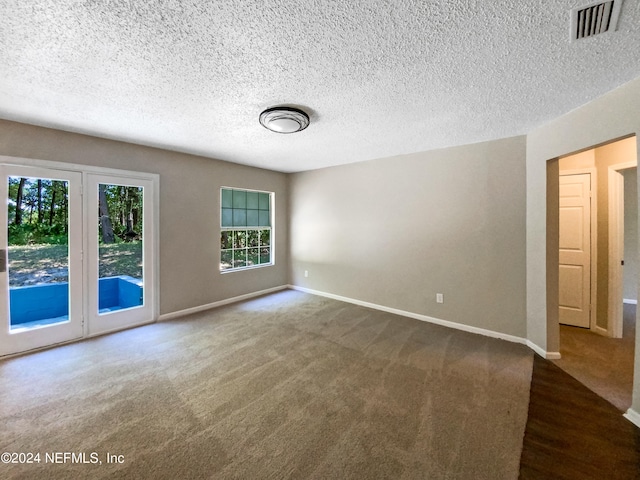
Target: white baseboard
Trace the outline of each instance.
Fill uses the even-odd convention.
[[[640,428],[640,413],[639,413],[634,410],[630,408],[629,408],[623,416]]]
[[[637,300],[633,299],[623,299],[623,303],[626,304],[630,304],[637,305]]]
[[[610,331],[599,326],[596,325],[591,328],[591,331],[602,336],[609,337],[611,337]]]
[[[281,286],[275,287],[256,292],[238,296],[207,304],[178,311],[160,315],[157,321],[165,321],[170,320],[187,315],[200,312],[240,301],[246,300],[267,294],[288,289],[289,285],[283,285]]]
[[[289,284],[289,288],[311,294],[325,297],[340,301],[378,310],[427,322],[455,329],[499,339],[521,344],[527,344],[527,339],[490,330],[466,325],[436,318],[416,313],[393,308],[368,302],[310,289]]]
[[[533,350],[539,355],[544,358],[550,360],[556,360],[561,358],[560,352],[549,352],[543,349],[539,346],[533,342],[527,339],[526,345]]]

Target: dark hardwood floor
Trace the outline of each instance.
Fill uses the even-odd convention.
[[[583,385],[551,362],[535,355],[531,388],[529,412],[525,433],[520,469],[520,479],[640,479],[640,429],[624,418],[618,409]]]

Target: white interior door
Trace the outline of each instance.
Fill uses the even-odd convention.
[[[591,194],[591,174],[577,174],[560,176],[559,249],[559,323],[580,327],[589,328],[591,321]]]
[[[121,176],[94,174],[86,174],[85,191],[87,209],[86,220],[87,228],[86,267],[88,282],[88,317],[87,335],[93,335],[153,321],[155,308],[154,233],[154,185],[151,180]]]
[[[83,293],[82,270],[82,216],[81,173],[35,167],[0,165],[0,196],[6,200],[0,211],[0,310],[0,355],[17,353],[82,337],[83,333],[82,303]]]

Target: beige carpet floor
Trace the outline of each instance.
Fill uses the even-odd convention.
[[[40,452],[41,464],[0,464],[0,478],[62,478],[369,479],[517,479],[528,405],[533,353],[527,347],[293,291],[283,292],[170,321],[137,328],[0,362],[0,452]],[[103,464],[45,463],[46,452],[84,453],[88,462],[96,458]],[[122,456],[123,463],[106,463],[107,454]]]
[[[587,329],[560,325],[560,347],[561,359],[553,361],[554,363],[596,393],[611,403],[624,413],[631,405],[632,399],[636,325],[636,305],[625,304],[623,312],[623,338],[617,339],[605,337],[591,332]]]

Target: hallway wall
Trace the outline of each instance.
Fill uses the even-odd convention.
[[[637,173],[637,167],[629,169],[623,170],[622,173],[624,177],[624,199],[625,203],[624,226],[624,232],[625,238],[624,245],[625,255],[623,297],[625,299],[637,301],[638,297],[638,233],[638,196]]]

